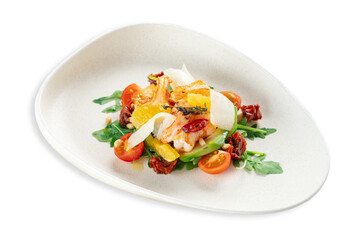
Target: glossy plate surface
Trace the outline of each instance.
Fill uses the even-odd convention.
[[[38,124],[45,138],[66,160],[90,175],[117,188],[150,198],[191,207],[214,211],[240,213],[262,213],[283,210],[296,206],[312,197],[322,186],[327,176],[329,168],[329,154],[325,143],[316,125],[307,112],[280,82],[258,65],[242,54],[228,46],[204,35],[177,26],[157,24],[140,24],[125,27],[106,33],[89,42],[66,59],[47,76],[38,92],[35,104],[35,112]],[[147,78],[148,73],[156,73],[169,68],[181,68],[183,62],[196,79],[202,79],[219,91],[228,90],[236,92],[242,97],[244,104],[260,104],[264,116],[258,125],[277,128],[278,132],[264,139],[248,140],[248,149],[267,153],[267,160],[279,161],[284,170],[283,174],[278,175],[260,176],[253,172],[239,171],[232,167],[221,175],[207,175],[199,169],[176,171],[168,175],[156,175],[143,159],[143,170],[134,170],[140,167],[117,160],[108,144],[99,142],[90,135],[95,130],[103,128],[106,115],[100,112],[104,107],[92,103],[93,99],[111,94],[115,90],[121,90],[132,82],[144,87],[148,85]]]

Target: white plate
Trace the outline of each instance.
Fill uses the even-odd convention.
[[[177,26],[157,24],[140,24],[125,27],[106,33],[89,42],[66,59],[47,76],[38,92],[35,104],[37,122],[45,138],[62,156],[74,165],[90,175],[117,188],[147,197],[180,205],[214,211],[240,213],[261,213],[278,211],[296,206],[311,198],[322,186],[327,176],[329,168],[329,154],[321,134],[309,114],[279,81],[253,61],[230,47],[204,35]],[[111,94],[115,90],[120,90],[134,82],[142,86],[147,86],[147,74],[160,72],[168,68],[180,68],[184,62],[195,78],[204,80],[218,91],[227,90],[238,92],[245,104],[260,104],[263,115],[260,126],[275,127],[278,131],[264,140],[248,141],[248,149],[267,153],[267,160],[279,161],[285,173],[278,175],[260,176],[253,172],[239,171],[231,166],[228,171],[218,175],[208,175],[197,169],[190,171],[175,171],[168,175],[158,175],[148,168],[144,160],[144,170],[137,171],[128,163],[117,160],[108,144],[99,142],[90,135],[93,131],[103,128],[106,115],[100,112],[104,107],[91,103],[93,99]]]

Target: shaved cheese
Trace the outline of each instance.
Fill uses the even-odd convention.
[[[162,112],[157,114],[148,121],[129,137],[128,142],[127,151],[142,142],[153,132],[157,135],[165,129],[165,126],[168,125],[168,126],[172,124],[176,118],[176,117],[170,114],[171,113],[166,113]],[[164,127],[161,126],[164,121],[166,124]]]
[[[154,130],[153,132],[157,139],[161,140],[162,134],[163,136],[163,131],[172,125],[172,124],[175,120],[176,118],[175,116],[171,114],[164,118],[164,119],[157,130],[157,132]]]
[[[211,89],[210,94],[211,101],[210,114],[210,120],[213,125],[222,129],[227,130],[231,130],[234,124],[235,118],[234,104],[226,97],[222,94]]]
[[[193,83],[195,80],[193,76],[191,75],[187,69],[185,64],[183,64],[182,69],[182,70]]]
[[[173,69],[171,68],[164,71],[164,74],[170,78],[172,80],[171,87],[174,89],[179,86],[182,86],[190,84],[195,81],[195,80],[188,71],[185,65],[183,65],[182,69]]]

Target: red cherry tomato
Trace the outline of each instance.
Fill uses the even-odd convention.
[[[238,110],[241,106],[241,97],[236,94],[236,93],[229,91],[221,91],[223,92],[219,92],[221,93],[229,99],[237,108]]]
[[[121,102],[123,107],[128,107],[130,108],[134,100],[133,99],[136,93],[140,90],[141,90],[141,87],[134,83],[135,84],[131,84],[125,88],[121,96]]]
[[[209,174],[217,174],[222,172],[228,169],[229,165],[230,165],[231,159],[230,153],[221,150],[217,150],[209,154],[203,156],[198,163],[199,168],[203,171]]]
[[[196,132],[202,129],[207,125],[209,121],[205,119],[197,119],[187,124],[182,127],[182,130],[187,133],[190,132]]]
[[[126,150],[128,144],[128,140],[132,133],[130,133],[123,135],[121,138],[114,143],[114,152],[117,157],[122,160],[127,162],[131,162],[140,158],[144,149],[144,143],[142,142],[136,146],[132,148],[127,151]]]

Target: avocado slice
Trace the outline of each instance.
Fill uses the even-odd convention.
[[[180,154],[180,158],[179,159],[184,162],[187,162],[191,161],[195,158],[197,158],[212,152],[222,147],[229,132],[225,130],[221,129],[217,129],[214,133],[205,139],[206,144],[202,146],[199,144],[196,145],[194,149],[190,152]]]
[[[221,129],[217,129],[214,133],[205,139],[205,145],[201,146],[197,144],[194,149],[190,152],[180,154],[180,158],[179,159],[184,162],[187,162],[195,160],[200,157],[207,154],[212,152],[221,148],[227,138],[236,131],[237,127],[237,109],[234,105],[235,117],[234,124],[231,130],[229,131]]]
[[[226,135],[226,139],[231,135],[237,130],[237,108],[238,107],[234,106],[235,116],[234,123],[232,129],[229,131],[227,137]]]

